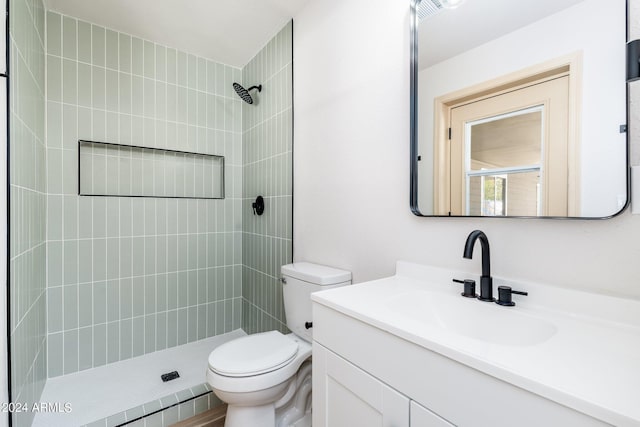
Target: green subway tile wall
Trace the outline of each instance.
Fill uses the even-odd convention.
[[[292,260],[292,25],[291,21],[241,70],[53,12],[45,12],[41,0],[11,0],[10,91],[11,300],[12,394],[15,401],[37,402],[47,378],[72,373],[242,328],[250,333],[276,329],[287,332],[278,269]],[[98,197],[78,196],[78,139],[161,148],[225,156],[225,200]],[[261,83],[264,87],[253,106],[243,103],[232,90],[234,80],[248,86]],[[120,189],[131,178],[119,168],[118,173],[108,172],[107,188]],[[265,196],[266,210],[264,216],[253,216],[251,204],[257,195]],[[33,414],[13,415],[17,426],[30,426]],[[199,191],[200,183],[185,184],[184,191]]]
[[[11,390],[13,401],[31,403],[39,401],[47,377],[46,366],[46,264],[45,255],[46,185],[45,162],[46,154],[44,125],[45,121],[45,105],[44,8],[41,0],[11,0],[10,47],[10,93],[11,103],[9,108],[10,144],[10,302],[10,341],[12,354],[11,371]],[[14,426],[22,427],[31,425],[34,413],[20,412],[13,415]]]
[[[95,367],[241,328],[242,314],[242,181],[243,177],[241,101],[232,90],[232,81],[241,79],[241,70],[53,12],[47,12],[47,224],[48,376],[53,377]],[[225,200],[95,197],[78,196],[78,139],[170,149],[225,156]],[[118,189],[130,178],[122,171],[109,174],[108,186]]]
[[[293,145],[292,80],[292,51],[293,23],[289,22],[242,70],[242,84],[246,87],[263,84],[261,93],[252,92],[257,100],[254,105],[242,104],[243,157],[243,245],[242,327],[248,334],[276,329],[287,333],[280,277],[280,266],[292,262],[292,149]],[[265,198],[265,213],[261,216],[253,215],[251,204],[259,194]]]

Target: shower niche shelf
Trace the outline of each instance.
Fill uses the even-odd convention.
[[[83,196],[173,198],[206,199],[225,199],[224,177],[225,173],[224,156],[174,150],[82,140],[78,140],[78,195]]]

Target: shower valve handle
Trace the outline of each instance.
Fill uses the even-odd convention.
[[[265,209],[264,198],[261,196],[257,196],[256,200],[252,204],[253,211],[254,215],[258,215],[259,216],[263,214]]]

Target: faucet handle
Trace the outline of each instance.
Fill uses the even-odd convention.
[[[498,299],[496,303],[503,306],[515,306],[516,304],[512,300],[512,294],[515,294],[527,296],[528,292],[512,290],[512,288],[508,286],[498,286]]]
[[[457,279],[453,279],[452,278],[453,282],[464,284],[464,291],[460,294],[464,297],[471,298],[476,298],[477,296],[476,292],[475,291],[475,287],[476,285],[475,280],[468,279],[462,280]]]

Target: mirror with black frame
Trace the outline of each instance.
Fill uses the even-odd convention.
[[[601,218],[614,216],[626,207],[628,200],[628,166],[626,74],[626,0],[412,0],[411,75],[411,209],[418,216]]]

